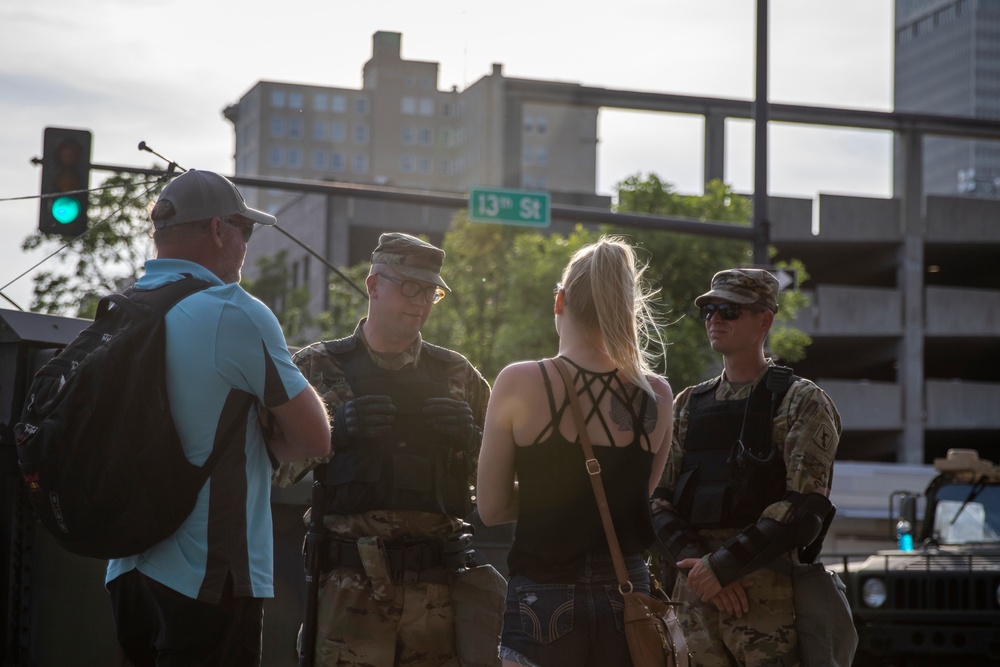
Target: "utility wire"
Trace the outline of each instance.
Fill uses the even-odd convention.
[[[272,227],[277,230],[316,258],[346,282],[368,300],[368,295],[366,291],[361,289],[357,284],[339,270],[330,262],[278,225]]]
[[[114,185],[108,185],[87,189],[82,189],[70,191],[54,193],[32,195],[12,197],[6,197],[0,198],[0,202],[17,201],[37,199],[49,199],[69,195],[97,192],[116,187],[122,187],[115,183]],[[150,182],[138,183],[138,185],[143,185]]]
[[[0,288],[0,296],[22,311],[24,310],[2,292],[15,282],[65,250],[74,242],[89,235],[92,231],[107,223],[123,211],[126,205],[146,198],[160,180],[148,181],[136,184],[137,186],[150,185],[144,192],[123,202],[121,206],[110,214],[89,227],[81,234],[67,241],[47,256],[11,280]],[[85,192],[98,191],[113,187],[123,187],[119,184],[117,185],[104,186],[90,190],[82,190],[73,192]],[[125,261],[119,254],[119,260]],[[33,198],[38,196],[26,197],[24,198]]]
[[[20,274],[0,288],[0,296],[22,311],[21,307],[3,294],[3,290],[63,251],[75,241],[88,235],[90,232],[119,214],[126,207],[124,202],[121,207],[108,216],[93,225],[80,235],[68,241],[37,263]],[[368,299],[367,291],[362,289],[351,279],[325,258],[287,231],[278,225],[273,225],[276,229],[297,245],[314,257],[365,298]],[[116,187],[123,187],[119,184],[112,184],[85,190],[79,190],[55,194],[0,198],[0,202],[34,199],[42,199],[71,194],[97,192]],[[148,195],[156,184],[171,176],[175,167],[186,171],[175,162],[167,160],[170,164],[160,177],[153,181],[147,181],[135,184],[139,186],[151,185],[144,193],[130,199],[127,203],[137,202]],[[139,149],[152,153],[158,157],[164,158],[146,145],[144,141],[139,143]]]

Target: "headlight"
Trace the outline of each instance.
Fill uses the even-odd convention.
[[[887,593],[885,583],[881,578],[873,578],[866,579],[862,587],[862,597],[865,604],[871,608],[880,608],[885,602],[887,598]],[[1000,591],[997,595],[1000,596]]]

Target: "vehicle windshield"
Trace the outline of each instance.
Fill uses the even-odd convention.
[[[934,512],[933,532],[940,544],[960,544],[990,542],[1000,542],[1000,485],[992,484],[946,484],[939,488],[936,495],[937,503]]]

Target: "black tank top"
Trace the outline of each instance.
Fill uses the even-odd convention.
[[[515,469],[519,485],[519,515],[508,563],[511,575],[523,575],[540,582],[571,582],[589,552],[607,553],[607,543],[580,443],[567,440],[557,429],[563,415],[569,407],[568,396],[560,408],[556,408],[550,380],[543,362],[538,362],[544,378],[552,419],[530,446],[515,448]],[[654,541],[648,498],[648,485],[653,455],[640,441],[649,438],[642,423],[650,396],[637,387],[625,386],[615,372],[597,373],[580,368],[567,359],[575,368],[575,381],[591,399],[580,401],[587,423],[596,415],[612,443],[611,428],[595,407],[607,392],[615,392],[621,400],[615,402],[629,413],[635,436],[627,446],[594,446],[595,455],[601,466],[601,476],[623,555],[639,554]],[[642,394],[637,413],[633,406],[638,392]]]

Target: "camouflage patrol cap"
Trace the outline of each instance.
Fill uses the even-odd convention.
[[[405,277],[435,284],[446,290],[452,291],[441,277],[440,272],[445,254],[442,250],[413,236],[403,233],[395,232],[382,234],[377,247],[371,255],[371,264],[383,264],[391,266],[394,271]]]
[[[710,291],[698,297],[695,301],[695,305],[699,307],[712,297],[738,304],[748,305],[759,303],[767,307],[773,312],[777,313],[778,281],[770,272],[760,269],[754,269],[744,268],[721,271],[715,274],[712,280]]]

